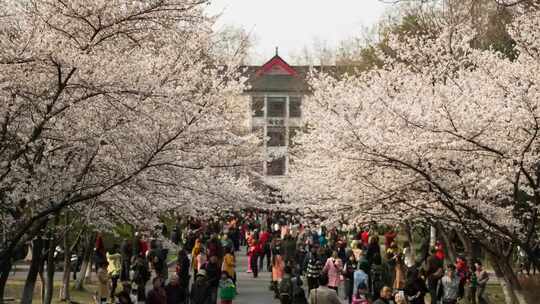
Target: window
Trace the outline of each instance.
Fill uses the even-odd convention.
[[[280,157],[282,158],[274,159],[271,161],[267,162],[267,175],[272,176],[280,176],[285,175],[285,157]]]
[[[286,98],[282,97],[268,97],[267,100],[267,117],[285,117],[286,115]]]
[[[267,127],[267,135],[269,138],[267,145],[271,147],[281,146],[285,146],[286,144],[286,139],[285,128],[281,127]]]
[[[298,127],[290,127],[289,130],[289,146],[292,147],[294,146],[294,138],[298,133],[300,130],[300,128]]]
[[[253,117],[264,117],[264,96],[252,96],[252,113]]]
[[[302,98],[298,96],[291,96],[289,99],[289,116],[293,118],[297,118],[301,117]]]

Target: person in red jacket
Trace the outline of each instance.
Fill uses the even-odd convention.
[[[249,248],[248,255],[250,258],[251,269],[253,274],[253,277],[256,278],[258,277],[258,262],[257,264],[258,258],[262,252],[262,248],[261,248],[259,240],[255,239],[253,239]]]
[[[367,248],[369,244],[369,230],[366,228],[362,233],[361,231],[360,237],[362,241],[362,244],[364,248]]]
[[[389,231],[385,233],[384,238],[385,236],[385,250],[391,247],[391,245],[394,241],[397,236],[397,232],[396,232],[392,229],[389,230]]]
[[[466,281],[469,276],[468,270],[468,266],[464,258],[460,257],[457,257],[456,263],[455,263],[457,274],[460,278],[459,293],[459,297],[462,298],[464,297],[465,289],[465,285]]]
[[[263,271],[264,259],[266,255],[267,263],[267,271],[271,271],[271,260],[270,262],[271,257],[270,240],[271,235],[269,231],[265,230],[260,233],[259,240],[261,251],[261,253],[259,261],[259,270]]]
[[[436,249],[435,255],[438,260],[443,261],[444,261],[445,257],[445,255],[443,245],[440,241],[437,241],[435,245],[435,251]]]

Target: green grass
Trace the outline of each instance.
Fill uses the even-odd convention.
[[[488,299],[489,303],[496,304],[503,304],[505,303],[504,296],[501,286],[498,284],[488,284],[486,288],[486,292]]]
[[[505,304],[503,292],[499,284],[493,283],[495,284],[488,284],[487,288],[486,289],[486,293],[488,298],[489,304]],[[430,303],[431,299],[430,294],[426,295],[426,303]],[[467,300],[462,299],[459,303],[462,304],[468,304]]]
[[[85,284],[86,290],[82,291],[75,290],[72,285],[70,292],[70,297],[72,301],[85,304],[94,303],[92,296],[95,294],[96,288],[96,284]],[[25,281],[21,279],[19,280],[10,280],[7,282],[5,298],[12,298],[16,300],[12,303],[19,303],[22,293],[24,286]],[[40,294],[41,290],[41,284],[38,279],[35,286],[34,295],[32,303],[42,303]],[[59,292],[61,284],[60,280],[54,282],[54,291],[52,303],[67,303],[59,301]]]

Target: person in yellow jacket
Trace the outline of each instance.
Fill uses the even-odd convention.
[[[112,282],[110,297],[113,300],[116,290],[122,267],[122,258],[120,254],[118,249],[120,248],[116,244],[110,254],[108,251],[106,255],[108,263],[108,267],[107,270],[109,275]]]
[[[107,269],[108,263],[107,261],[103,261],[98,267],[97,276],[98,280],[97,301],[98,303],[102,304],[106,304],[107,302],[107,298],[109,297],[110,293],[110,284],[109,280],[110,278]]]
[[[225,255],[223,259],[222,270],[223,271],[227,273],[230,279],[231,278],[232,279],[234,283],[236,283],[235,264],[235,258],[230,247],[226,247]]]

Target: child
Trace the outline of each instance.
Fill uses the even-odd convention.
[[[361,281],[357,287],[356,293],[353,296],[351,304],[369,304],[369,300],[367,298],[368,289],[364,281]]]
[[[236,283],[235,262],[235,257],[234,257],[232,248],[226,247],[225,249],[225,253],[226,253],[223,259],[222,270],[222,271],[227,272],[229,277],[233,280],[233,283]]]
[[[103,304],[107,303],[107,300],[110,295],[110,277],[108,271],[107,272],[108,263],[106,260],[99,262],[97,275],[98,279],[98,293],[97,298],[98,302]]]
[[[232,304],[232,300],[235,298],[236,294],[236,287],[232,280],[229,276],[227,272],[223,271],[221,275],[221,279],[219,283],[219,294],[221,302],[221,304]]]

